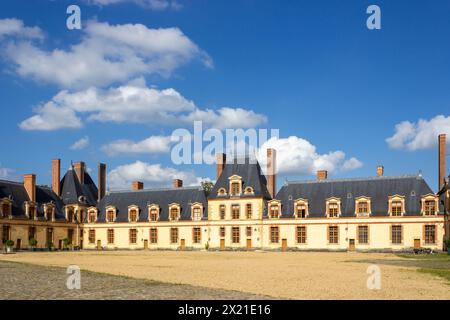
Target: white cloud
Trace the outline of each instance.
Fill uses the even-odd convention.
[[[159,164],[150,164],[145,162],[137,161],[133,163],[119,166],[108,173],[108,185],[111,190],[129,189],[133,181],[140,181],[144,182],[146,188],[149,187],[170,187],[173,179],[182,179],[185,186],[200,186],[200,181],[205,180],[198,177],[197,178],[193,172],[180,171],[176,169],[168,167],[164,167]]]
[[[23,77],[29,77],[39,81],[53,83],[66,88],[86,88],[92,86],[105,86],[117,81],[122,82],[141,75],[157,74],[168,76],[178,67],[196,58],[201,60],[207,67],[212,67],[212,59],[177,28],[164,28],[152,29],[140,24],[134,24],[112,25],[90,20],[82,29],[83,35],[80,42],[70,46],[66,49],[56,49],[49,51],[41,48],[31,41],[7,42],[4,49],[6,57],[11,61],[17,74]]]
[[[170,150],[171,140],[171,136],[152,136],[150,137],[138,142],[136,142],[129,140],[117,140],[102,146],[101,150],[111,156],[122,154],[145,154],[168,153]]]
[[[450,116],[446,117],[443,115],[439,115],[429,120],[421,119],[416,123],[406,121],[396,124],[394,135],[386,139],[386,141],[390,148],[397,149],[405,149],[410,151],[431,148],[437,145],[438,134],[444,133],[450,136]]]
[[[168,9],[172,9],[177,10],[181,8],[181,5],[177,1],[171,0],[173,1],[165,0],[85,0],[89,4],[103,6],[111,5],[115,4],[124,3],[133,3],[138,5],[144,8],[152,10],[159,10],[159,11]]]
[[[79,128],[83,125],[82,114],[86,117],[88,121],[123,123],[155,123],[169,125],[192,125],[194,120],[204,120],[204,126],[215,127],[220,129],[238,127],[244,128],[253,127],[266,122],[266,117],[253,111],[240,108],[222,108],[216,111],[199,109],[193,102],[185,98],[173,88],[161,90],[147,87],[143,79],[139,79],[119,87],[105,90],[94,88],[90,88],[81,91],[71,92],[64,90],[55,95],[50,101],[35,109],[36,115],[23,121],[19,126],[25,130],[55,130],[63,128]]]
[[[356,157],[346,160],[344,151],[334,151],[324,154],[318,154],[316,147],[306,140],[295,136],[291,136],[287,138],[272,138],[262,145],[258,153],[258,159],[264,169],[266,165],[266,156],[268,148],[274,148],[277,152],[277,173],[282,174],[292,174],[299,175],[308,174],[314,174],[319,170],[326,170],[332,173],[357,169],[363,165]]]
[[[13,170],[9,168],[0,167],[0,179],[12,179],[12,177],[14,170]]]
[[[71,145],[70,149],[73,150],[82,150],[89,146],[90,141],[88,136],[85,136],[77,141]]]
[[[36,39],[43,39],[44,35],[42,31],[39,27],[26,27],[22,21],[18,19],[12,18],[8,18],[6,19],[0,19],[0,38],[7,36],[13,36],[21,38]]]

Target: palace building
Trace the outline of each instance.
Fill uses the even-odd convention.
[[[449,183],[445,176],[445,135],[439,135],[439,191],[435,194],[421,175],[385,176],[383,167],[379,165],[373,177],[348,179],[329,179],[326,171],[318,171],[316,180],[309,181],[286,181],[277,193],[276,150],[269,149],[267,153],[267,166],[265,176],[259,163],[249,158],[227,158],[224,153],[217,156],[217,179],[212,189],[207,192],[200,187],[183,187],[183,181],[175,179],[172,188],[146,189],[141,181],[133,182],[129,191],[106,192],[106,166],[99,163],[97,186],[93,181],[83,162],[77,162],[60,178],[60,160],[52,160],[52,187],[36,186],[36,176],[32,174],[25,175],[23,183],[0,181],[0,228],[3,248],[6,240],[12,240],[17,249],[30,248],[29,239],[37,239],[37,248],[46,248],[51,244],[60,249],[68,242],[81,249],[102,250],[128,249],[163,250],[319,250],[398,251],[419,248],[444,249],[443,241],[449,238],[449,225],[448,216],[450,193]]]

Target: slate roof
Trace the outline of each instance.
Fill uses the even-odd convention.
[[[272,199],[267,188],[267,181],[258,162],[248,157],[243,158],[234,158],[233,161],[226,162],[224,169],[210,193],[208,199],[224,199],[229,198],[229,195],[225,196],[218,196],[218,190],[221,188],[225,188],[229,194],[229,177],[236,175],[240,176],[242,179],[242,190],[249,186],[254,189],[254,195],[246,195],[242,194],[240,198],[261,196],[267,199]]]
[[[99,211],[97,221],[102,222],[106,222],[106,207],[111,206],[116,207],[116,222],[128,222],[128,206],[135,205],[139,207],[139,220],[144,221],[148,221],[148,205],[153,204],[159,205],[160,209],[160,221],[168,221],[169,204],[178,203],[181,207],[180,220],[191,220],[191,204],[198,202],[202,204],[204,210],[202,219],[207,220],[207,201],[205,192],[200,187],[185,187],[183,188],[151,189],[147,189],[135,191],[130,191],[110,192],[99,202],[98,209]]]
[[[362,196],[366,196],[371,198],[371,210],[373,216],[388,216],[388,197],[396,194],[405,196],[406,215],[412,216],[420,214],[420,206],[421,196],[428,194],[433,194],[432,190],[420,175],[409,175],[411,176],[387,177],[379,177],[348,179],[313,181],[287,182],[280,190],[275,198],[282,201],[282,218],[292,218],[294,210],[294,201],[300,198],[308,200],[310,217],[325,217],[326,198],[335,197],[340,198],[341,202],[341,212],[344,217],[355,217],[355,198]]]
[[[26,218],[24,202],[29,201],[29,198],[23,183],[1,180],[0,181],[0,199],[11,197],[12,201],[12,215],[16,218]],[[44,219],[43,205],[47,203],[53,202],[56,208],[55,217],[56,220],[64,220],[65,218],[63,211],[63,203],[50,188],[42,186],[36,186],[36,191],[37,215],[38,219]]]
[[[97,202],[98,190],[95,184],[90,176],[86,171],[84,174],[84,184],[80,184],[78,177],[73,169],[69,169],[66,173],[61,182],[61,196],[64,204],[75,204],[80,203],[80,197],[85,197],[87,205],[95,206]]]

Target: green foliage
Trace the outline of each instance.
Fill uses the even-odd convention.
[[[12,240],[6,240],[5,243],[6,247],[12,248],[14,245],[14,241]]]
[[[71,241],[67,238],[64,238],[63,240],[63,244],[65,248],[71,245]]]
[[[30,247],[34,247],[33,248],[37,246],[38,241],[34,238],[31,238],[30,237],[29,242]]]
[[[209,194],[213,188],[214,187],[214,183],[210,181],[202,181],[201,184],[202,188],[207,194],[208,196]]]
[[[54,246],[53,242],[49,241],[48,240],[45,244],[45,247],[49,249],[53,248]]]

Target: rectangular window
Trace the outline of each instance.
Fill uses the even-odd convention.
[[[2,241],[3,243],[8,240],[10,239],[10,227],[7,225],[3,225],[2,230]]]
[[[435,244],[436,240],[436,226],[434,225],[425,225],[425,243],[428,244]]]
[[[329,213],[329,217],[338,217],[339,211],[339,207],[338,203],[334,202],[333,203],[329,203],[328,207]]]
[[[150,231],[150,243],[153,244],[157,244],[158,240],[158,235],[157,228],[151,228]]]
[[[3,217],[8,217],[10,214],[10,205],[6,203],[5,202],[2,206]]]
[[[176,207],[172,207],[170,210],[170,220],[177,220],[178,218],[178,208]]]
[[[231,195],[239,195],[240,193],[240,183],[232,183],[231,186]]]
[[[107,221],[110,222],[114,222],[114,212],[113,210],[109,210],[107,213]]]
[[[306,205],[304,204],[301,204],[297,205],[297,218],[306,218]]]
[[[201,242],[201,228],[197,227],[193,228],[193,243],[196,243],[197,244]]]
[[[157,221],[158,219],[158,209],[154,208],[153,207],[150,211],[150,221]]]
[[[240,206],[238,205],[232,205],[232,219],[240,219]]]
[[[248,219],[252,219],[252,204],[247,204],[246,207],[246,218]]]
[[[170,235],[171,243],[173,244],[178,243],[178,228],[171,228],[170,231]]]
[[[251,237],[252,235],[252,227],[248,226],[250,227],[246,227],[246,235],[247,237]]]
[[[130,244],[136,244],[137,242],[137,229],[130,229],[129,232],[129,238]]]
[[[73,243],[73,239],[74,231],[73,229],[68,229],[67,237],[69,241],[69,243]]]
[[[306,226],[298,226],[297,229],[297,243],[301,244],[305,244],[307,240],[306,230]]]
[[[358,242],[361,244],[368,244],[368,226],[358,226]]]
[[[436,211],[436,201],[432,200],[426,200],[424,204],[424,214],[427,215],[434,215]]]
[[[368,202],[364,201],[365,202],[359,202],[358,205],[358,214],[363,215],[367,215],[369,211],[368,208]]]
[[[220,205],[219,209],[220,219],[223,220],[225,219],[226,213],[226,209],[225,205]]]
[[[225,227],[220,227],[220,237],[223,238],[224,238],[226,234],[225,231]]]
[[[278,243],[279,241],[279,227],[270,227],[270,235],[271,243]]]
[[[238,227],[232,227],[232,242],[235,243],[240,243],[240,228]]]
[[[107,232],[107,243],[110,244],[114,244],[114,229],[108,229]]]
[[[278,218],[279,216],[279,205],[271,205],[270,208],[269,213],[269,217],[272,218]]]
[[[47,228],[46,233],[46,243],[48,244],[52,243],[53,245],[53,228]]]
[[[89,215],[89,221],[90,223],[94,223],[96,219],[96,212],[94,211],[90,211],[88,217]]]
[[[94,244],[95,242],[96,235],[95,234],[95,229],[90,229],[89,232],[88,240],[90,244]]]
[[[28,240],[32,239],[32,238],[36,239],[36,227],[31,226],[30,228],[29,226],[28,233]]]
[[[398,225],[395,225],[391,227],[391,240],[393,244],[401,244],[402,242],[402,226]]]
[[[202,212],[201,207],[194,207],[193,212],[193,219],[194,221],[198,221],[202,220]]]
[[[394,216],[401,216],[402,214],[402,202],[400,201],[392,201],[391,206],[391,215]]]
[[[329,243],[332,244],[338,244],[339,242],[339,231],[338,226],[330,226],[328,227],[328,231]]]
[[[133,210],[130,210],[130,214],[129,218],[130,222],[137,222],[137,211],[135,209],[131,209]]]

